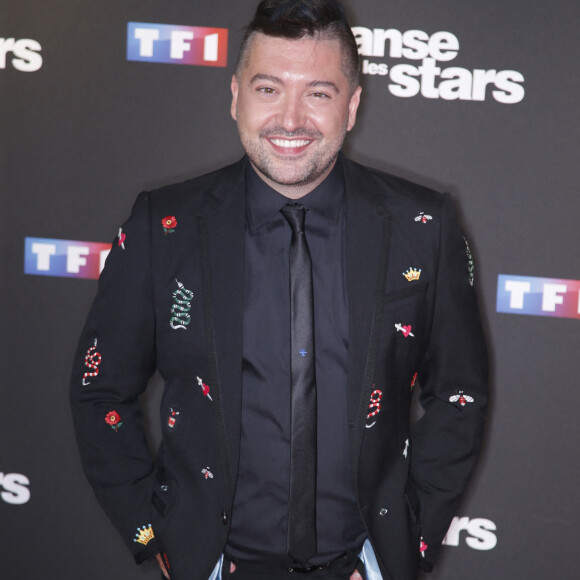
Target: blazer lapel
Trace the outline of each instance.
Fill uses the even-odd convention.
[[[366,172],[361,171],[356,164],[343,158],[345,169],[346,199],[346,235],[349,320],[348,401],[349,424],[354,426],[354,459],[356,467],[369,401],[373,386],[374,371],[376,366],[385,293],[386,277],[388,262],[391,217],[384,205],[384,198],[378,194],[383,185]]]
[[[213,354],[213,369],[218,417],[222,440],[221,444],[230,458],[225,467],[232,490],[238,467],[241,424],[242,336],[244,273],[245,189],[246,163],[243,161],[225,169],[219,176],[220,183],[208,194],[204,210],[199,217],[203,250],[205,255],[204,296],[207,306],[206,326],[208,352]],[[348,402],[348,423],[354,426],[354,458],[356,466],[364,429],[364,421],[373,384],[384,303],[388,259],[391,216],[384,206],[384,198],[377,193],[383,185],[366,172],[359,170],[357,165],[343,157],[346,195],[346,248],[349,319]]]
[[[220,444],[227,457],[224,467],[232,494],[239,461],[239,446],[241,423],[242,324],[244,291],[244,239],[245,217],[245,187],[246,161],[242,161],[225,169],[219,176],[219,184],[207,197],[204,215],[199,217],[204,259],[204,295],[206,307],[206,335],[212,373],[217,390],[216,410],[221,439]]]

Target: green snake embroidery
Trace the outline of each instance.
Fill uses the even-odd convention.
[[[174,303],[171,307],[171,312],[170,325],[172,329],[186,329],[186,327],[190,322],[190,316],[188,313],[191,308],[190,302],[194,296],[194,293],[190,290],[186,289],[183,284],[176,279],[178,289],[173,292],[173,299]]]
[[[474,284],[474,262],[473,257],[467,240],[464,236],[464,238],[466,249],[466,254],[468,262],[468,266],[469,282],[472,287]]]

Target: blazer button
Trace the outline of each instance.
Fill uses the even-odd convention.
[[[222,513],[222,522],[225,526],[228,522],[228,516],[226,510],[223,510]]]

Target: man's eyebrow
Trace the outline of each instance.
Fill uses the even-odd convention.
[[[323,87],[327,87],[331,88],[337,93],[341,92],[340,91],[338,87],[334,82],[328,81],[315,81],[311,82],[309,86],[314,88]]]
[[[250,83],[251,84],[257,81],[268,81],[284,86],[285,84],[283,79],[274,75],[272,75],[261,73],[257,73],[251,78]],[[327,87],[331,88],[337,93],[341,92],[338,87],[335,83],[331,81],[316,80],[311,82],[307,85],[313,88]]]
[[[270,81],[278,84],[283,85],[285,84],[283,80],[277,76],[260,73],[257,73],[251,78],[250,83],[254,83],[255,81],[262,80]]]

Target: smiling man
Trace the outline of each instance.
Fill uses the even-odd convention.
[[[360,99],[361,88],[358,84],[358,69],[352,70],[352,63],[342,64],[346,59],[339,39],[329,33],[304,36],[297,39],[270,36],[256,31],[247,43],[236,73],[232,79],[232,116],[237,122],[241,140],[253,167],[261,178],[275,190],[292,199],[300,198],[322,183],[333,167],[347,132],[353,128]]]
[[[176,580],[281,580],[297,576],[346,580],[411,580],[432,567],[478,455],[485,416],[487,360],[475,293],[469,246],[457,224],[449,197],[350,161],[340,153],[345,136],[354,126],[361,95],[357,46],[340,4],[333,0],[263,0],[245,34],[232,84],[232,111],[246,155],[240,162],[205,176],[140,195],[107,260],[97,296],[80,339],[71,386],[71,399],[83,465],[99,499],[138,561],[156,557],[164,576]],[[138,398],[156,368],[166,383],[161,405],[163,441],[154,461],[147,450]],[[412,429],[409,421],[413,390],[418,389],[425,413]]]

